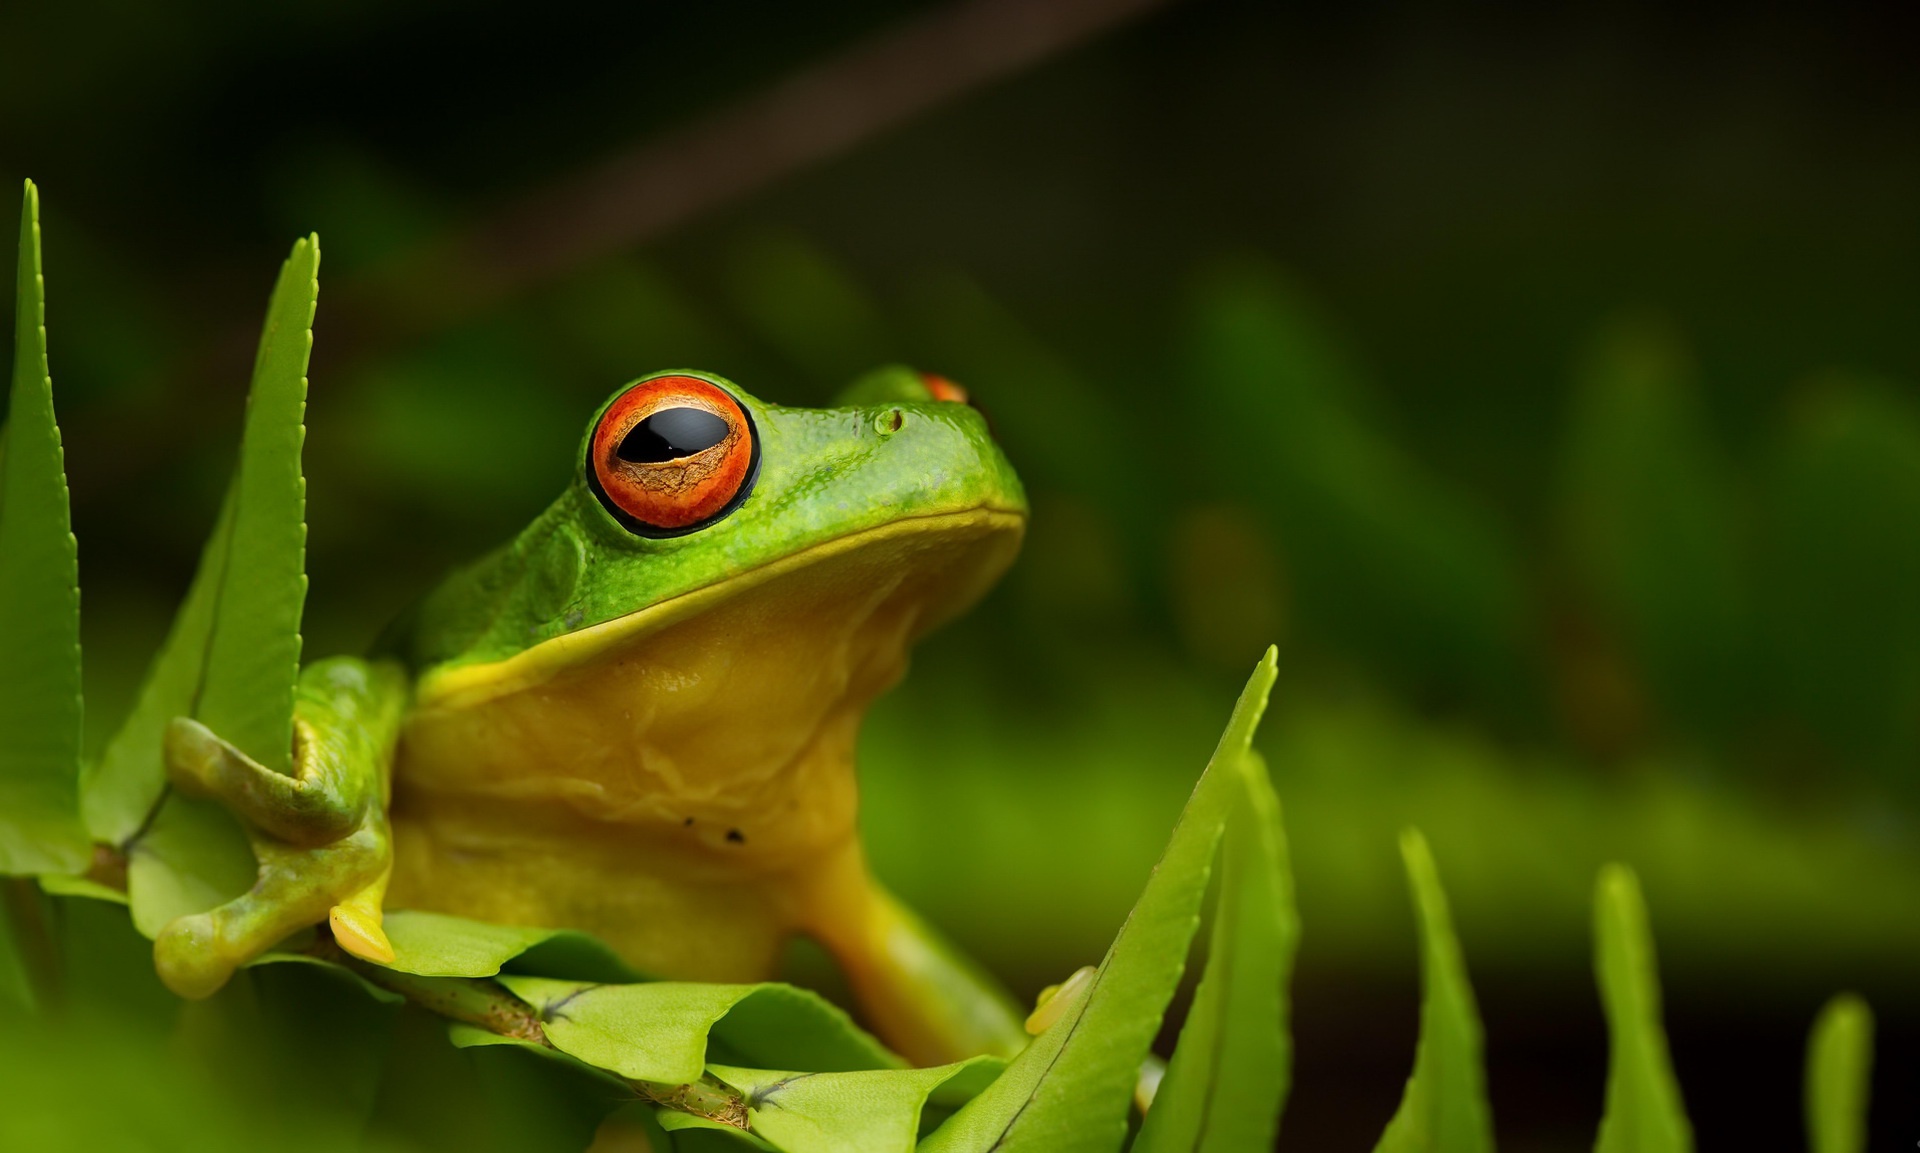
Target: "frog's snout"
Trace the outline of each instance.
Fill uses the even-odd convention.
[[[945,509],[982,508],[1025,516],[1028,510],[1024,491],[1014,470],[994,437],[983,412],[969,400],[955,399],[898,402],[871,408],[864,413],[867,435],[879,442],[877,459],[883,460],[897,490],[892,503],[934,511]]]

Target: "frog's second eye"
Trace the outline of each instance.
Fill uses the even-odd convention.
[[[670,376],[641,381],[615,400],[604,413],[592,436],[587,479],[596,496],[627,530],[649,537],[675,536],[694,530],[730,512],[747,496],[757,464],[757,444],[752,422],[738,402],[721,387],[695,377]]]

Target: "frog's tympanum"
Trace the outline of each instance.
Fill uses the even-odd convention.
[[[605,939],[639,970],[664,978],[741,982],[769,977],[794,933],[816,938],[841,964],[869,1023],[907,1057],[929,1063],[1019,1044],[1018,1011],[870,877],[856,832],[855,742],[865,709],[903,674],[912,642],[979,599],[1014,559],[1027,514],[1021,485],[963,391],[941,379],[889,368],[862,379],[830,410],[767,405],[717,376],[676,370],[624,386],[591,420],[569,489],[511,543],[448,579],[387,633],[371,658],[322,660],[303,671],[297,697],[295,773],[263,769],[194,720],[177,719],[167,733],[168,769],[177,787],[219,799],[248,826],[262,862],[257,885],[225,906],[172,922],[155,943],[163,980],[183,996],[210,995],[242,964],[293,931],[326,920],[341,947],[373,962],[393,959],[381,922],[382,907],[434,910],[505,924],[583,929]]]

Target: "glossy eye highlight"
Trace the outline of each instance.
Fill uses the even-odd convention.
[[[591,438],[587,476],[594,493],[623,526],[641,536],[668,537],[690,532],[730,512],[749,492],[757,468],[758,446],[752,422],[738,401],[721,387],[693,376],[666,376],[644,380],[632,386],[605,410]]]

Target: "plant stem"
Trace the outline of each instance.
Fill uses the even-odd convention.
[[[497,982],[482,978],[421,977],[380,966],[349,955],[323,930],[307,952],[348,969],[374,985],[397,994],[431,1013],[481,1028],[494,1034],[561,1052],[546,1035],[536,1010]],[[619,1078],[641,1097],[658,1105],[743,1130],[750,1130],[747,1104],[742,1094],[707,1074],[695,1082],[676,1084]]]
[[[387,990],[436,1015],[478,1027],[494,1034],[560,1052],[546,1036],[537,1011],[501,985],[486,978],[422,977],[377,965],[353,956],[339,946],[324,924],[305,953],[352,971],[372,985]],[[741,1094],[708,1074],[693,1083],[674,1084],[619,1078],[639,1096],[655,1104],[750,1132],[747,1103]],[[97,844],[89,879],[120,891],[127,890],[126,856],[113,846]],[[9,906],[23,894],[8,890]],[[24,895],[38,898],[36,890]]]

